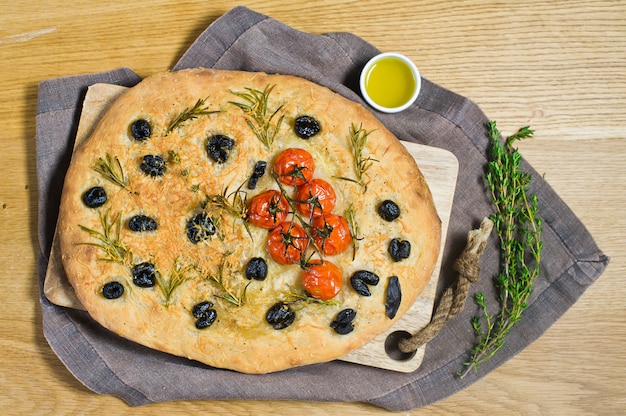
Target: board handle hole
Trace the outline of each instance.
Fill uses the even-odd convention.
[[[404,339],[408,339],[412,337],[412,336],[409,332],[400,330],[401,331],[396,331],[388,335],[384,343],[385,349],[386,354],[392,359],[398,361],[408,361],[412,359],[415,355],[416,351],[408,353],[402,352],[399,348],[399,342]]]

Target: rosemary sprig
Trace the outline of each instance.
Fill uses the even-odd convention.
[[[189,272],[193,269],[193,265],[181,265],[179,257],[174,262],[173,268],[171,270],[168,278],[164,279],[161,273],[157,272],[156,277],[157,284],[161,291],[164,297],[164,306],[167,307],[170,305],[171,298],[175,290],[184,282],[189,279]]]
[[[289,290],[285,296],[285,300],[283,302],[290,305],[301,305],[301,307],[311,304],[329,306],[337,306],[341,304],[337,299],[323,300],[315,298],[309,295],[303,291],[299,291],[292,287],[293,286],[288,285]]]
[[[81,229],[100,241],[99,243],[92,242],[78,243],[82,245],[90,245],[98,248],[103,251],[105,255],[100,260],[115,262],[127,265],[132,263],[132,253],[129,247],[121,241],[120,237],[121,223],[121,215],[118,213],[115,217],[110,218],[108,209],[105,213],[99,213],[102,231],[98,231],[79,224]]]
[[[167,134],[171,133],[174,129],[178,127],[183,123],[189,120],[193,120],[203,115],[208,115],[220,112],[217,110],[209,110],[208,105],[204,105],[208,97],[207,97],[203,99],[198,99],[194,106],[186,108],[173,119],[169,124],[166,132]]]
[[[356,177],[356,180],[348,177],[336,177],[339,179],[347,180],[358,184],[363,188],[363,192],[367,192],[367,184],[364,179],[365,172],[372,166],[374,162],[379,162],[375,159],[370,157],[364,157],[363,152],[367,143],[368,136],[372,133],[362,128],[360,124],[358,128],[353,124],[351,124],[349,135],[350,135],[350,142],[352,146],[353,154],[353,158]]]
[[[104,178],[121,187],[127,189],[129,188],[129,180],[124,173],[120,162],[117,156],[112,156],[107,153],[104,158],[100,157],[98,159],[92,168],[95,171],[101,174]]]
[[[349,231],[351,236],[352,242],[352,247],[353,251],[352,260],[355,260],[356,252],[358,248],[358,243],[363,237],[359,237],[360,229],[355,216],[356,213],[352,204],[351,203],[344,212],[344,216],[348,223]]]
[[[239,294],[235,293],[233,290],[228,288],[224,280],[224,276],[226,272],[227,260],[228,256],[233,253],[228,251],[223,254],[223,256],[215,274],[207,273],[206,277],[211,281],[217,285],[222,292],[217,296],[236,306],[244,306],[246,299],[246,292],[248,287],[251,282],[249,282],[241,289]],[[230,274],[232,277],[232,272]]]
[[[263,91],[246,87],[244,92],[229,91],[234,95],[243,100],[243,102],[230,101],[230,103],[241,109],[249,118],[245,119],[248,125],[268,150],[270,148],[278,131],[284,119],[284,115],[280,115],[274,124],[273,120],[282,109],[283,105],[279,106],[277,109],[270,113],[268,109],[268,102],[269,96],[275,85],[267,85]]]
[[[208,195],[207,198],[206,204],[223,211],[235,218],[244,220],[243,224],[250,238],[253,239],[252,234],[249,227],[249,223],[246,221],[248,209],[247,197],[247,193],[241,189],[243,185],[242,183],[234,192],[228,193],[228,188],[226,187],[221,194]]]
[[[496,212],[491,217],[500,241],[501,270],[495,279],[495,285],[499,298],[500,308],[498,314],[489,314],[487,306],[487,302],[483,293],[475,294],[475,300],[481,312],[481,316],[474,317],[471,322],[477,337],[477,343],[471,351],[470,359],[464,364],[466,369],[458,374],[463,377],[471,370],[477,371],[480,365],[491,358],[505,344],[505,337],[522,317],[524,311],[527,307],[527,301],[532,292],[534,281],[540,272],[542,220],[538,214],[538,197],[528,192],[532,176],[520,169],[521,155],[513,145],[516,141],[532,137],[534,132],[527,127],[523,127],[519,131],[502,142],[495,122],[488,122],[490,142],[490,160],[485,178],[488,185]]]

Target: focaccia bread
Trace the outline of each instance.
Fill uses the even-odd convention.
[[[89,139],[75,150],[63,187],[58,227],[64,269],[81,303],[97,322],[121,336],[154,349],[199,361],[208,365],[249,373],[264,373],[335,359],[361,346],[389,328],[408,310],[431,277],[440,246],[441,225],[428,187],[414,160],[396,138],[366,109],[321,86],[297,77],[199,68],[151,76],[121,95],[103,116]]]

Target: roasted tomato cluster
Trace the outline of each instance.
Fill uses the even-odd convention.
[[[339,254],[351,246],[352,239],[347,220],[343,216],[332,213],[336,203],[336,194],[332,185],[323,179],[314,178],[315,162],[311,154],[304,149],[296,148],[289,148],[278,154],[273,165],[272,172],[278,183],[280,190],[265,190],[251,199],[248,208],[247,219],[250,224],[269,230],[267,244],[269,256],[279,264],[298,264],[303,268],[302,283],[306,291],[316,299],[327,300],[334,298],[341,290],[343,281],[341,270],[334,264],[323,257]],[[311,254],[318,253],[318,258],[312,259]]]

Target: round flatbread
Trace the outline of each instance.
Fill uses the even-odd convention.
[[[361,346],[391,326],[408,310],[430,279],[439,252],[441,227],[428,186],[414,161],[398,140],[366,109],[321,86],[297,77],[199,68],[153,75],[127,91],[106,111],[90,138],[76,149],[65,179],[58,225],[64,269],[80,301],[96,321],[121,336],[154,349],[196,360],[208,365],[249,373],[264,373],[335,359]]]

